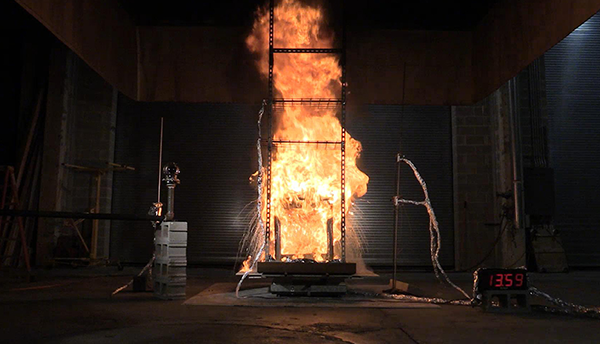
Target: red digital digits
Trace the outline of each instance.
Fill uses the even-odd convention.
[[[504,278],[503,274],[496,274],[495,283],[494,287],[495,286],[497,287],[501,287],[503,286],[503,282]]]
[[[509,288],[514,286],[515,287],[522,287],[524,282],[524,274],[520,273],[513,274],[511,273],[501,274],[503,273],[498,273],[490,275],[489,285],[493,287],[505,287]]]
[[[509,273],[505,274],[504,275],[506,283],[505,285],[506,287],[510,287],[513,286],[513,274]]]
[[[515,286],[518,287],[524,286],[523,285],[524,279],[524,275],[522,274],[515,274],[515,278],[516,282]]]

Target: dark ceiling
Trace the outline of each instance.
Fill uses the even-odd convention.
[[[492,5],[500,0],[448,0],[392,1],[370,0],[368,1],[345,1],[346,19],[349,26],[367,27],[378,29],[442,30],[470,30],[480,22]],[[222,0],[218,1],[178,0],[166,2],[152,2],[145,0],[118,0],[137,25],[194,26],[250,26],[255,12],[258,7],[267,3],[263,0]],[[334,16],[341,12],[339,5],[341,0],[323,2]]]

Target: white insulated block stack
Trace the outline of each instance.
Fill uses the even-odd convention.
[[[166,221],[161,224],[159,229],[155,231],[155,260],[153,272],[154,293],[158,298],[165,299],[185,299],[187,256],[186,255],[187,247],[187,222]]]

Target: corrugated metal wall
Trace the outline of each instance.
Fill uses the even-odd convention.
[[[368,264],[379,265],[391,265],[393,241],[393,206],[391,200],[395,193],[396,173],[395,155],[399,152],[414,162],[427,184],[432,203],[440,225],[442,238],[441,263],[448,266],[453,265],[454,249],[451,136],[451,127],[450,108],[438,106],[406,106],[372,105],[361,110],[359,115],[348,115],[348,131],[363,144],[362,158],[359,165],[370,177],[367,194],[356,202],[358,209],[356,222],[364,233],[366,244],[365,260]],[[398,241],[398,263],[403,266],[430,266],[428,220],[428,216],[424,207],[406,205],[401,208]],[[403,164],[401,168],[401,194],[404,199],[423,200],[421,188],[408,166]]]
[[[175,218],[188,221],[188,259],[190,263],[199,262],[222,263],[231,262],[235,259],[240,239],[248,223],[244,207],[254,199],[255,193],[248,183],[248,178],[256,169],[255,147],[257,106],[225,104],[140,103],[120,97],[115,161],[136,167],[136,172],[115,174],[113,212],[120,213],[146,213],[151,203],[156,201],[156,192],[158,180],[158,140],[160,128],[160,117],[164,115],[164,144],[163,163],[175,161],[181,169],[181,185],[175,189]],[[149,224],[114,222],[112,234],[112,258],[128,262],[143,262],[151,257],[153,232]],[[163,185],[163,203],[166,199],[166,191]]]
[[[600,251],[597,246],[600,241],[600,198],[597,193],[600,188],[600,161],[598,157],[600,149],[600,16],[598,13],[545,54],[549,124],[549,142],[551,166],[555,171],[556,209],[555,227],[560,230],[570,266],[600,266]]]
[[[115,161],[136,167],[137,171],[114,174],[113,213],[146,213],[150,205],[156,199],[159,125],[161,116],[165,116],[164,161],[176,161],[181,169],[181,185],[176,188],[175,217],[189,222],[188,262],[203,264],[233,264],[238,251],[238,245],[249,224],[250,203],[255,199],[255,190],[249,186],[248,178],[257,168],[255,146],[258,105],[217,104],[140,103],[120,97]],[[348,114],[348,131],[363,143],[364,151],[360,165],[371,178],[367,195],[358,201],[356,224],[361,228],[367,243],[365,257],[369,265],[391,265],[393,217],[392,199],[395,189],[395,155],[402,144],[402,152],[414,161],[427,182],[442,231],[443,241],[441,262],[445,265],[453,265],[452,193],[450,121],[449,107],[419,107],[371,106]],[[403,208],[402,224],[399,237],[399,263],[405,266],[430,266],[428,218],[424,208],[408,207]],[[144,262],[151,257],[153,232],[149,224],[120,222],[114,221],[112,229],[111,257],[126,262]],[[422,199],[421,189],[408,169],[404,166],[402,182],[403,195],[415,199]]]

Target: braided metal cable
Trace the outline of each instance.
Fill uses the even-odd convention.
[[[407,164],[412,170],[423,191],[424,197],[424,201],[418,201],[402,199],[398,195],[394,197],[395,206],[402,204],[420,205],[425,207],[429,215],[430,251],[432,263],[435,275],[440,281],[442,276],[446,282],[470,300],[473,298],[451,281],[442,267],[439,261],[439,254],[441,247],[441,237],[438,222],[430,200],[426,183],[420,174],[412,161],[398,155],[397,160],[398,163],[402,162]]]
[[[265,228],[261,213],[262,203],[262,179],[263,169],[261,139],[262,141],[261,126],[262,118],[265,111],[266,100],[263,100],[261,108],[258,113],[259,115],[257,126],[258,126],[258,138],[256,143],[256,147],[258,155],[258,163],[257,186],[257,201],[256,205],[258,217],[258,230],[262,233],[262,237],[265,237]],[[267,242],[263,239],[262,245],[253,258],[251,266],[242,276],[236,287],[236,297],[239,297],[239,291],[243,282],[254,269],[264,250]]]

